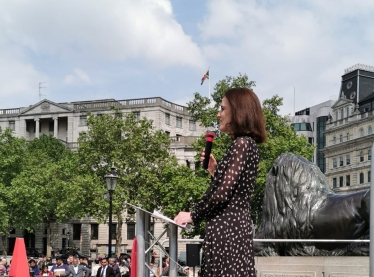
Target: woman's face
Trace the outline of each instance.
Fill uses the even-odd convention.
[[[222,100],[221,104],[221,108],[217,116],[219,119],[219,124],[220,122],[219,128],[221,132],[230,133],[231,131],[230,122],[231,124],[231,107],[226,97],[225,96]]]

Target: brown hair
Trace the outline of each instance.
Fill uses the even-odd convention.
[[[261,105],[257,96],[251,89],[247,88],[234,88],[227,90],[224,94],[230,105],[232,114],[231,113],[232,122],[230,123],[232,130],[232,136],[235,140],[235,138],[241,136],[249,136],[257,142],[255,143],[262,143],[266,141],[265,121]]]

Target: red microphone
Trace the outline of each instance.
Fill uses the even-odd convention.
[[[203,168],[206,169],[208,168],[211,151],[213,142],[215,135],[215,133],[211,131],[207,131],[206,133],[206,137],[205,154],[203,164]]]

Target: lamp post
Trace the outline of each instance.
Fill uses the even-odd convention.
[[[119,178],[115,166],[114,168],[114,163],[112,163],[111,172],[107,173],[105,176],[106,183],[109,195],[109,226],[108,245],[108,258],[112,257],[111,256],[112,240],[112,195],[115,190],[117,183],[117,182]]]

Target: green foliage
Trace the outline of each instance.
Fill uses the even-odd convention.
[[[266,123],[267,140],[265,143],[258,145],[260,154],[260,159],[259,170],[254,193],[251,200],[251,212],[252,218],[255,224],[259,225],[261,221],[263,199],[266,180],[266,176],[276,158],[282,153],[289,152],[303,156],[310,160],[313,154],[314,147],[308,143],[305,137],[299,137],[290,126],[287,119],[279,114],[279,108],[283,103],[283,99],[276,95],[271,98],[264,101],[262,105]],[[227,77],[216,84],[212,98],[214,102],[212,105],[207,97],[202,97],[199,93],[195,93],[195,98],[188,105],[188,109],[192,114],[195,120],[200,120],[204,126],[208,127],[217,123],[217,115],[224,92],[230,88],[241,87],[251,88],[255,85],[255,81],[249,81],[247,74],[240,74],[236,77]],[[215,139],[212,153],[219,161],[230,145],[231,140],[227,134],[221,134],[221,137]],[[198,154],[196,157],[197,161],[200,157],[200,152],[205,148],[205,135],[195,142],[194,147]],[[200,177],[206,175],[205,171],[201,170],[197,173]],[[205,179],[205,183],[204,187],[207,187],[210,181],[209,179]]]

